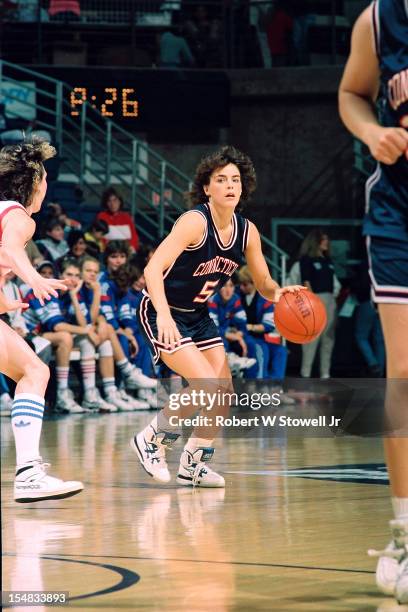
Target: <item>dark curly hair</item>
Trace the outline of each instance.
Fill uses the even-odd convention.
[[[203,187],[209,184],[212,173],[218,168],[222,168],[231,163],[237,166],[241,175],[242,189],[241,202],[246,202],[249,198],[256,188],[256,173],[252,162],[249,157],[232,146],[225,146],[214,153],[203,158],[197,167],[191,190],[186,196],[187,200],[191,207],[207,201],[208,197],[205,193]]]
[[[43,162],[55,156],[56,152],[55,148],[45,141],[37,139],[33,139],[32,143],[24,143],[6,146],[0,150],[0,200],[6,200],[17,201],[25,207],[29,206],[36,188],[42,180],[44,173],[44,169]]]
[[[111,196],[115,196],[119,199],[120,203],[120,209],[121,211],[124,207],[124,202],[123,198],[117,190],[113,187],[108,187],[103,193],[101,199],[101,206],[102,210],[108,210],[108,206],[107,205],[108,201]]]

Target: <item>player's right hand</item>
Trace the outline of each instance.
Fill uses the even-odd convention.
[[[66,290],[67,286],[64,281],[57,279],[52,279],[44,278],[39,274],[31,284],[32,289],[35,296],[39,301],[42,306],[43,306],[46,300],[50,300],[52,296],[53,297],[58,297],[58,293],[57,290]]]
[[[164,344],[167,349],[173,350],[175,347],[180,345],[181,335],[174,320],[170,314],[157,314],[158,342]]]
[[[393,165],[404,154],[408,157],[408,132],[406,129],[397,127],[383,127],[379,126],[371,130],[367,143],[371,153],[376,160],[387,165]]]

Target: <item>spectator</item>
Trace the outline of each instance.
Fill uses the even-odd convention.
[[[87,334],[85,327],[76,327],[75,330],[64,322],[59,304],[58,298],[53,297],[42,306],[30,287],[25,287],[23,294],[24,300],[31,307],[23,313],[25,324],[31,334],[38,338],[43,338],[50,342],[55,352],[57,390],[56,409],[63,412],[80,413],[85,411],[75,400],[73,394],[68,388],[70,356],[73,346],[74,330],[77,335],[78,341],[80,337]],[[55,278],[55,272],[53,263],[49,261],[43,261],[37,269],[40,274],[46,278]]]
[[[325,379],[330,378],[331,357],[334,345],[336,320],[336,303],[335,299],[336,289],[336,280],[333,263],[330,256],[330,245],[328,235],[319,229],[314,229],[305,237],[300,250],[300,267],[301,283],[318,295],[325,305],[327,313],[327,326],[318,339],[302,346],[302,355],[301,376],[307,378],[311,376],[312,368],[317,349],[320,343],[320,377]]]
[[[271,18],[266,28],[268,44],[270,50],[272,66],[284,66],[288,65],[291,35],[293,28],[293,20],[292,18],[285,9],[284,4],[281,0],[278,0],[272,9]]]
[[[91,225],[89,229],[85,234],[85,238],[87,245],[87,253],[92,256],[99,260],[101,255],[105,248],[105,243],[103,238],[109,231],[108,224],[104,220],[95,218]]]
[[[130,288],[125,296],[120,302],[118,308],[119,309],[118,318],[123,327],[131,328],[139,348],[134,360],[135,365],[147,376],[151,377],[153,373],[153,363],[150,351],[142,334],[139,327],[137,313],[141,300],[143,296],[142,292],[146,285],[143,274],[137,266],[133,265],[129,265],[129,280]]]
[[[371,299],[371,284],[368,269],[368,260],[366,248],[364,250],[364,255],[353,283],[354,292],[359,302],[356,310],[355,321],[355,339],[366,364],[368,375],[372,377],[381,377],[384,375],[385,363],[385,348],[380,319],[376,308]]]
[[[91,322],[91,316],[83,297],[80,292],[83,282],[80,275],[80,268],[76,260],[66,260],[62,266],[62,274],[69,290],[60,292],[59,303],[63,321],[67,330],[76,333],[75,328],[82,330],[83,337],[77,342],[76,337],[73,342],[78,344],[81,355],[80,362],[84,392],[83,407],[89,410],[108,412],[116,411],[117,407],[102,398],[96,386],[96,368],[94,339],[95,335],[95,329]]]
[[[239,297],[235,292],[235,286],[233,280],[229,279],[220,290],[217,294],[213,296],[208,302],[208,307],[210,315],[216,325],[223,340],[226,349],[228,362],[233,372],[248,370],[245,377],[252,378],[258,377],[259,369],[257,364],[255,343],[246,335],[246,315]]]
[[[55,263],[58,270],[61,270],[63,265],[64,261],[68,260],[75,261],[80,267],[82,260],[86,254],[87,244],[85,240],[84,233],[80,230],[71,230],[67,238],[67,244],[69,248],[63,257],[59,258]]]
[[[30,261],[34,267],[38,266],[44,259],[44,258],[34,240],[30,240],[27,244],[26,246],[26,250],[27,256],[28,256]]]
[[[160,35],[159,44],[159,66],[165,68],[181,68],[184,66],[193,66],[195,62],[193,55],[187,42],[183,35],[183,28],[179,25],[175,23],[176,15],[178,19],[179,14],[173,14],[173,27],[165,31]]]
[[[69,247],[64,238],[64,228],[62,223],[56,218],[51,218],[47,221],[45,231],[46,237],[40,240],[36,240],[36,244],[39,250],[44,257],[44,258],[53,262],[62,257],[67,253]]]
[[[213,65],[215,57],[219,60],[221,40],[220,35],[220,27],[219,20],[215,19],[209,18],[208,13],[207,6],[199,4],[194,9],[191,19],[187,20],[185,27],[186,36],[191,48],[198,67],[206,67]]]
[[[140,369],[130,364],[128,357],[132,351],[136,354],[138,350],[138,344],[131,327],[121,324],[119,317],[120,307],[123,313],[123,300],[129,290],[129,272],[126,265],[129,255],[129,248],[125,241],[116,240],[108,243],[104,253],[104,259],[106,271],[101,274],[100,279],[102,293],[101,298],[101,311],[107,321],[113,328],[117,334],[124,353],[124,358],[116,363],[120,373],[124,378],[126,386],[133,389],[144,390],[151,389],[156,386],[156,381],[144,375]],[[157,401],[151,394],[141,393],[151,404]]]
[[[116,385],[114,373],[114,361],[121,361],[125,356],[113,327],[107,323],[101,313],[101,287],[98,280],[99,268],[99,261],[87,255],[82,261],[81,272],[82,284],[79,288],[79,296],[86,305],[91,325],[94,327],[95,331],[90,337],[94,345],[98,347],[99,359],[98,363],[103,385],[104,394],[107,402],[123,411],[129,411],[150,408],[148,403],[134,398],[127,394],[125,390],[119,390]]]
[[[126,240],[130,246],[132,251],[137,251],[139,247],[139,237],[133,221],[131,215],[123,210],[124,204],[123,199],[112,186],[103,192],[101,204],[103,210],[97,215],[97,218],[103,220],[108,224],[109,230],[106,236],[106,241],[117,240]]]
[[[246,313],[247,321],[247,331],[254,339],[258,347],[257,357],[259,361],[263,363],[263,370],[262,377],[271,379],[273,384],[281,387],[286,374],[287,356],[287,351],[286,347],[282,345],[280,335],[276,333],[274,322],[274,304],[265,299],[257,292],[251,275],[247,266],[243,266],[239,272],[240,290],[241,300]]]
[[[79,0],[50,0],[48,12],[51,18],[66,21],[78,21],[80,18],[80,4]]]
[[[55,202],[50,202],[47,206],[47,212],[50,216],[54,216],[63,224],[66,238],[72,229],[81,230],[81,223],[73,218],[69,218],[63,207],[59,203]]]

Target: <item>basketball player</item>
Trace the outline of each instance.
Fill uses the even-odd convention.
[[[223,342],[208,312],[207,301],[234,273],[245,256],[258,291],[269,300],[277,302],[282,293],[299,291],[299,286],[281,288],[271,277],[262,253],[259,233],[255,225],[234,211],[241,201],[246,201],[255,188],[256,178],[252,162],[248,157],[234,148],[227,146],[202,160],[198,166],[189,199],[194,208],[181,216],[155,252],[144,271],[147,289],[139,307],[140,324],[152,351],[156,363],[161,359],[169,368],[190,382],[200,378],[203,385],[216,387],[216,381],[221,381],[229,391],[228,384],[231,378]],[[163,483],[171,481],[164,453],[179,436],[176,428],[170,426],[169,416],[173,414],[167,406],[148,426],[131,440],[131,445],[146,471],[156,480]],[[208,487],[225,487],[224,478],[207,466],[214,452],[213,442],[217,429],[210,425],[195,428],[182,453],[176,482],[181,485]]]
[[[340,87],[339,97],[341,117],[350,131],[367,145],[378,163],[376,171],[367,181],[367,212],[364,222],[364,233],[367,237],[373,299],[378,304],[386,343],[387,361],[387,377],[395,380],[387,385],[387,416],[398,407],[394,396],[397,379],[408,379],[408,0],[376,0],[360,15],[353,30],[351,51]],[[394,540],[380,556],[376,574],[377,584],[384,593],[395,594],[400,603],[408,603],[408,437],[387,437],[384,442],[391,487],[395,520],[390,522]],[[374,105],[379,93],[381,104],[381,123],[378,119]],[[406,423],[407,397],[404,402],[399,398],[399,409],[405,412]]]
[[[14,485],[14,499],[18,502],[29,502],[67,497],[80,492],[83,488],[83,483],[74,481],[65,482],[57,478],[47,475],[48,464],[44,463],[40,455],[39,446],[44,408],[44,397],[49,377],[49,370],[24,340],[4,322],[0,320],[0,371],[14,380],[17,384],[11,415],[11,420],[16,446],[16,473]],[[0,153],[0,283],[4,281],[5,272],[11,269],[30,286],[41,303],[53,296],[57,296],[57,289],[66,289],[62,281],[44,278],[32,267],[24,248],[35,232],[35,223],[30,215],[40,210],[47,189],[46,174],[43,162],[55,155],[55,149],[45,142],[34,142],[30,144],[23,144],[4,147]]]

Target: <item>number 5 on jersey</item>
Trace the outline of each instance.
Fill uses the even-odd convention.
[[[206,281],[201,290],[198,294],[194,299],[193,301],[195,302],[202,303],[206,302],[211,296],[214,293],[215,289],[219,282],[219,280],[215,280],[217,281]]]

